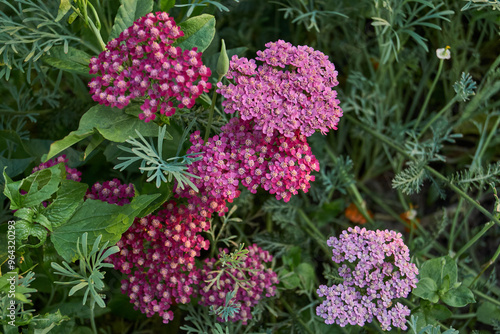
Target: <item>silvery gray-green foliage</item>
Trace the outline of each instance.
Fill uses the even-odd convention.
[[[397,60],[402,47],[408,37],[412,39],[428,53],[427,39],[415,31],[416,29],[431,28],[441,31],[440,21],[445,21],[450,22],[450,18],[446,17],[455,13],[451,10],[438,10],[446,4],[441,2],[436,5],[432,3],[436,1],[416,0],[393,0],[383,1],[375,0],[375,8],[376,12],[372,24],[376,28],[377,34],[380,39],[379,43],[381,63],[387,63],[392,55]]]
[[[70,43],[75,42],[80,42],[79,38],[74,36],[61,22],[55,22],[56,17],[52,13],[45,1],[19,0],[14,2],[7,0],[0,0],[0,5],[10,10],[15,14],[9,17],[4,11],[0,11],[0,62],[4,64],[0,71],[0,77],[9,80],[12,69],[16,68],[26,73],[28,82],[31,82],[31,71],[34,70],[39,74],[44,74],[38,60],[45,54],[50,53],[50,49],[54,46],[59,45],[63,45],[67,53]]]
[[[51,263],[52,268],[56,270],[56,274],[74,279],[74,280],[67,282],[60,281],[55,283],[66,285],[74,285],[69,292],[69,296],[86,287],[82,304],[85,305],[90,292],[90,308],[93,309],[96,302],[103,309],[105,305],[102,295],[98,293],[105,287],[103,280],[105,275],[100,271],[103,268],[112,268],[113,264],[103,262],[106,258],[115,253],[119,252],[118,246],[113,246],[107,249],[108,241],[99,248],[99,244],[102,238],[102,234],[98,236],[95,241],[90,252],[87,243],[88,233],[86,232],[82,235],[81,242],[81,251],[80,248],[80,237],[77,241],[77,251],[79,259],[79,264],[80,272],[78,273],[64,261],[62,266],[55,262]]]
[[[225,6],[218,1],[212,0],[189,0],[189,3],[185,4],[176,4],[175,7],[188,7],[188,12],[186,13],[186,17],[190,17],[196,7],[206,7],[210,5],[212,5],[222,12],[225,11],[225,12],[229,12],[229,8]],[[239,2],[239,0],[238,0],[234,0],[232,1]]]
[[[467,190],[473,186],[477,189],[486,189],[489,184],[494,184],[500,182],[500,162],[489,164],[486,168],[479,166],[473,169],[470,169],[458,171],[450,177],[450,183],[455,184],[465,190]]]
[[[469,0],[465,6],[461,9],[463,11],[471,9],[475,9],[479,10],[486,9],[496,10],[500,10],[500,1],[496,0]]]
[[[464,102],[468,100],[470,96],[475,95],[474,90],[475,90],[477,86],[475,81],[473,81],[471,75],[468,73],[462,72],[461,79],[452,86],[459,97],[459,98],[463,100]]]
[[[338,11],[329,10],[325,10],[326,2],[321,0],[316,0],[307,2],[299,0],[286,0],[286,3],[276,1],[275,3],[281,6],[280,11],[284,12],[284,19],[292,18],[292,23],[303,24],[306,28],[309,31],[313,29],[320,33],[320,26],[332,19],[333,16],[348,18],[348,16]]]
[[[234,317],[240,310],[241,304],[237,302],[235,303],[232,299],[236,296],[237,290],[236,289],[226,294],[225,305],[217,307],[217,308],[213,305],[211,305],[210,310],[210,315],[216,315],[222,318],[227,323],[228,319]]]
[[[163,148],[163,144],[166,134],[166,126],[159,127],[158,136],[158,149],[156,149],[151,139],[149,142],[136,130],[141,141],[131,137],[125,141],[133,146],[130,148],[119,145],[118,147],[122,150],[133,154],[135,156],[129,157],[118,157],[118,160],[125,160],[113,168],[123,170],[135,162],[141,161],[141,165],[139,168],[142,172],[147,171],[147,182],[156,179],[156,187],[160,187],[161,182],[171,182],[174,177],[178,185],[182,190],[187,185],[197,192],[199,190],[189,178],[200,178],[186,171],[191,163],[202,158],[200,157],[193,158],[187,155],[182,157],[174,157],[163,160],[162,156]],[[183,141],[181,140],[179,148]]]

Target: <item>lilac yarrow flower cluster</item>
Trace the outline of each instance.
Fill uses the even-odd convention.
[[[158,111],[163,115],[170,116],[175,113],[176,108],[191,108],[195,103],[196,98],[211,88],[211,84],[207,82],[211,74],[210,69],[203,64],[201,58],[201,52],[197,52],[197,48],[182,51],[180,47],[171,46],[176,40],[184,35],[173,19],[166,12],[148,13],[135,21],[132,26],[123,31],[119,37],[108,42],[105,51],[90,60],[90,74],[99,74],[89,82],[90,92],[94,100],[101,104],[122,109],[129,104],[132,99],[145,96],[145,100],[141,107],[142,113],[138,116],[146,122],[154,120]]]
[[[401,234],[394,231],[371,231],[364,228],[356,227],[342,232],[339,238],[332,237],[327,241],[328,246],[333,248],[333,255],[332,260],[336,263],[343,263],[338,270],[339,275],[344,279],[343,283],[331,286],[321,285],[317,291],[319,297],[326,297],[325,301],[316,308],[317,315],[325,319],[326,325],[335,323],[343,327],[348,324],[363,326],[366,322],[371,323],[374,317],[379,321],[383,330],[390,330],[392,326],[407,330],[405,317],[411,314],[408,307],[398,302],[394,303],[396,298],[406,298],[412,289],[416,287],[418,271],[417,267],[410,261],[409,250],[401,238]]]
[[[219,201],[219,207],[213,206],[221,215],[225,212],[225,206],[220,206],[226,201],[230,202],[240,194],[238,187],[240,183],[254,194],[260,186],[275,195],[278,200],[282,199],[286,202],[300,190],[307,192],[310,187],[310,182],[315,179],[311,172],[319,170],[319,163],[313,154],[304,136],[299,134],[292,137],[274,136],[266,136],[260,131],[255,129],[253,122],[243,120],[239,118],[233,118],[230,122],[221,128],[222,132],[204,143],[198,130],[191,137],[192,146],[187,153],[202,153],[202,159],[191,164],[188,171],[200,177],[199,179],[192,179],[193,183],[199,188],[201,194]],[[178,193],[183,197],[188,197],[183,190],[177,189]]]
[[[337,97],[337,92],[333,89],[338,83],[335,67],[322,52],[313,49],[307,46],[294,46],[288,42],[280,41],[267,43],[265,51],[258,51],[256,59],[263,63],[258,68],[255,60],[233,56],[226,77],[234,82],[226,85],[219,82],[217,92],[221,93],[226,99],[223,103],[225,113],[234,113],[238,110],[240,117],[244,120],[253,120],[256,128],[268,136],[273,136],[275,130],[286,137],[292,137],[296,135],[296,130],[308,137],[318,130],[323,134],[336,127],[342,114]]]
[[[202,249],[208,250],[209,242],[199,234],[209,228],[208,222],[201,216],[191,214],[184,205],[177,205],[172,200],[166,204],[164,209],[155,215],[151,214],[142,218],[136,218],[133,224],[117,243],[120,252],[112,255],[109,259],[116,269],[127,275],[127,279],[122,280],[122,292],[128,295],[135,308],[150,317],[156,314],[163,318],[163,322],[167,323],[172,320],[174,315],[170,308],[174,303],[181,304],[189,303],[192,295],[196,293],[199,280],[199,274],[195,266],[195,258],[199,256]]]
[[[81,172],[74,168],[71,168],[67,166],[68,160],[65,155],[61,155],[61,156],[51,159],[44,163],[42,163],[38,166],[33,168],[32,173],[34,173],[41,170],[52,167],[60,163],[63,163],[65,167],[66,171],[66,179],[71,180],[78,182],[82,181],[81,180]]]
[[[215,306],[216,310],[219,306],[224,306],[226,301],[226,295],[235,289],[238,280],[240,285],[243,284],[243,287],[239,287],[235,296],[233,302],[240,305],[239,312],[234,314],[229,320],[235,322],[241,320],[244,326],[252,317],[252,308],[264,297],[270,297],[275,295],[276,291],[276,286],[279,282],[276,274],[271,268],[266,268],[265,263],[271,262],[273,257],[268,252],[263,250],[255,244],[245,248],[249,251],[246,258],[239,269],[231,268],[222,268],[221,264],[215,258],[205,259],[205,264],[201,270],[200,281],[200,304],[206,306]],[[220,288],[217,287],[217,283],[212,284],[208,283],[218,275],[217,271],[225,270],[218,279]],[[228,255],[229,249],[219,249],[219,260],[224,253]],[[220,317],[218,317],[219,322],[224,320]]]

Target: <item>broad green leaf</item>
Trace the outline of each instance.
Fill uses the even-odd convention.
[[[434,323],[436,320],[441,321],[445,320],[450,318],[453,314],[446,306],[439,304],[433,304],[429,302],[425,302],[427,303],[427,307],[421,307],[424,311],[427,323]],[[424,301],[422,301],[420,305],[422,306],[424,305]]]
[[[104,137],[101,135],[97,133],[94,133],[89,144],[86,149],[84,155],[84,160],[104,141]]]
[[[64,179],[61,183],[61,187],[57,192],[57,196],[53,202],[47,207],[40,212],[51,222],[53,228],[56,228],[66,222],[74,213],[78,206],[82,203],[88,187],[86,184],[70,180]]]
[[[280,273],[279,282],[287,289],[293,289],[297,288],[300,284],[301,282],[299,277],[294,271],[290,272],[286,269],[283,269]]]
[[[0,157],[0,170],[4,170],[6,166],[7,167],[6,172],[9,177],[14,177],[22,173],[29,165],[35,158],[34,157],[22,159],[7,159],[3,157]]]
[[[167,12],[174,7],[175,3],[175,0],[160,0],[160,7],[161,11],[166,12]]]
[[[440,288],[443,282],[444,277],[449,276],[449,285],[452,286],[457,282],[457,267],[456,263],[452,258],[448,256],[436,258],[424,262],[419,270],[419,278],[431,277],[436,283],[439,288]]]
[[[109,40],[116,38],[126,29],[132,25],[134,21],[145,15],[149,13],[153,10],[153,0],[120,0],[121,4],[116,15],[114,24],[110,33]]]
[[[283,260],[284,264],[290,266],[291,270],[297,267],[301,262],[301,258],[302,248],[297,246],[290,248],[286,255],[283,256]]]
[[[477,320],[481,322],[489,325],[493,325],[493,321],[496,320],[496,321],[500,321],[500,307],[497,306],[489,302],[485,301],[483,301],[478,308],[476,313],[477,315]]]
[[[314,268],[311,264],[307,263],[300,263],[294,270],[294,271],[299,277],[302,283],[302,286],[308,291],[312,290],[313,286],[315,286],[316,281],[316,277]]]
[[[71,8],[71,0],[60,0],[60,3],[57,16],[55,20],[57,22],[63,18],[68,12]]]
[[[54,313],[47,313],[43,315],[39,315],[35,316],[36,321],[32,321],[29,325],[29,327],[33,332],[35,334],[41,334],[52,333],[52,329],[60,325],[64,321],[70,320],[70,318],[61,314],[59,309]]]
[[[431,278],[429,277],[423,277],[425,278],[421,278],[417,284],[417,287],[412,291],[414,295],[415,295],[423,299],[428,300],[434,303],[436,303],[439,301],[439,297],[437,293],[437,285],[435,281]]]
[[[184,32],[184,36],[176,40],[176,42],[172,45],[180,47],[184,50],[190,50],[196,46],[199,52],[202,52],[207,49],[215,35],[215,20],[214,16],[207,14],[203,14],[192,18],[191,18],[179,24],[180,28]]]
[[[442,301],[448,305],[454,307],[463,307],[471,303],[475,303],[475,299],[472,291],[468,288],[462,285],[456,289],[451,289],[443,295],[441,297]]]
[[[44,56],[42,60],[51,66],[62,70],[71,72],[87,76],[93,76],[89,72],[89,65],[91,56],[84,52],[78,49],[69,46],[66,53],[63,46],[55,46],[50,49],[50,54]]]
[[[50,198],[57,190],[62,179],[65,175],[65,170],[61,163],[57,165],[37,172],[22,180],[14,182],[4,173],[6,184],[4,189],[4,193],[11,201],[10,209],[15,210],[25,207],[33,207],[38,205]],[[24,190],[28,193],[24,195],[20,194],[20,190]]]
[[[38,247],[44,243],[47,237],[47,231],[45,228],[38,224],[21,220],[16,222],[15,228],[16,234],[16,243],[22,244],[22,240],[23,241],[26,240],[31,236],[39,239],[39,244],[23,244],[23,246],[31,247],[34,248]]]
[[[144,183],[140,193],[148,194],[160,192],[160,196],[157,198],[149,205],[139,214],[136,216],[143,217],[155,211],[172,196],[172,188],[170,183],[162,183],[160,188],[156,188],[156,186],[152,183]]]
[[[70,146],[88,137],[97,131],[106,139],[116,142],[125,142],[131,135],[133,138],[137,137],[136,129],[145,137],[157,136],[158,132],[158,125],[152,122],[146,123],[131,115],[124,110],[122,110],[101,105],[96,105],[87,111],[80,120],[79,128],[69,134],[64,138],[53,143],[47,156],[47,160],[57,155]],[[135,107],[131,107],[127,109],[135,109]]]
[[[93,244],[97,237],[102,234],[101,245],[108,241],[110,246],[114,245],[121,237],[122,234],[130,227],[133,222],[135,217],[159,196],[158,193],[153,195],[143,195],[135,197],[131,203],[121,206],[96,200],[87,200],[79,207],[71,218],[64,224],[54,229],[54,231],[51,235],[51,239],[58,253],[67,261],[72,262],[77,259],[76,245],[76,241],[84,232],[88,232],[88,244]]]

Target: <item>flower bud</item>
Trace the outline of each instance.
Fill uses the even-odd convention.
[[[221,51],[218,59],[217,66],[217,72],[219,76],[219,81],[225,76],[228,71],[229,67],[229,59],[227,54],[224,40],[222,38],[222,42]]]

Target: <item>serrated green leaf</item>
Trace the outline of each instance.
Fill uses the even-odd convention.
[[[66,261],[71,262],[77,259],[76,245],[75,242],[84,232],[88,232],[88,243],[92,244],[100,234],[102,236],[101,245],[109,241],[109,245],[114,245],[133,222],[135,217],[160,195],[158,193],[153,195],[141,195],[134,198],[131,203],[121,206],[95,200],[87,200],[79,207],[71,218],[64,224],[54,229],[54,231],[51,235],[51,239],[57,251]]]
[[[172,45],[180,47],[184,50],[190,50],[196,46],[199,52],[206,50],[211,43],[215,35],[215,20],[214,16],[207,14],[203,14],[192,18],[191,18],[179,24],[180,28],[184,32],[184,36],[176,40],[176,42]]]
[[[63,46],[55,46],[50,49],[50,55],[46,55],[41,59],[49,65],[62,70],[90,77],[94,76],[89,73],[89,65],[91,56],[84,52],[78,49],[69,46],[66,53]]]
[[[124,142],[130,137],[137,138],[136,129],[144,136],[149,137],[158,136],[158,125],[153,122],[147,123],[144,122],[126,112],[129,109],[135,109],[135,107],[130,107],[125,110],[121,110],[117,108],[113,108],[102,105],[96,105],[87,111],[80,120],[79,128],[69,134],[64,138],[53,143],[47,156],[47,160],[57,155],[67,148],[97,132],[98,132],[106,139],[116,142]]]
[[[475,303],[475,299],[472,291],[468,288],[462,285],[456,289],[451,289],[443,295],[441,297],[442,301],[448,305],[454,307],[463,307],[471,303]]]
[[[65,223],[73,214],[77,207],[83,203],[83,200],[88,187],[86,184],[70,180],[65,179],[61,181],[61,186],[57,192],[57,196],[52,203],[40,212],[51,222],[53,229]]]
[[[34,248],[41,246],[45,241],[47,237],[47,231],[45,228],[38,224],[22,220],[17,222],[15,226],[16,236],[16,242],[20,243],[25,240],[26,240],[31,236],[39,239],[39,244],[22,244],[26,246]]]
[[[417,287],[411,292],[415,295],[423,299],[428,300],[434,303],[436,303],[439,301],[439,297],[437,293],[437,285],[435,281],[431,278],[429,277],[423,277],[425,278],[421,278],[417,284]]]
[[[29,325],[30,330],[34,330],[34,334],[41,334],[52,333],[54,328],[60,325],[64,321],[69,321],[70,319],[67,315],[62,315],[59,309],[54,313],[47,313],[43,315],[39,315],[35,316],[36,321],[32,321]]]
[[[126,29],[132,25],[134,21],[145,15],[149,13],[153,10],[153,0],[120,0],[121,4],[116,15],[114,24],[110,33],[109,40],[116,38]]]

